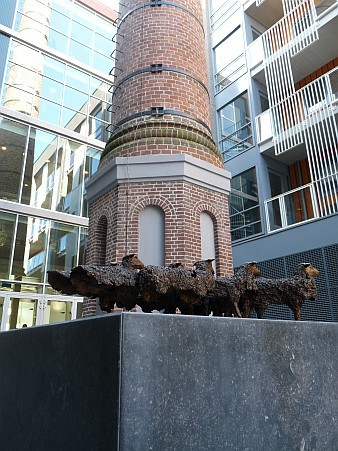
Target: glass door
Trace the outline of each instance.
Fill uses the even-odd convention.
[[[16,297],[12,295],[8,295],[3,298],[2,315],[1,330],[9,330],[18,329],[26,327],[30,327],[36,325],[37,321],[37,312],[38,300],[33,298],[27,297]]]
[[[27,293],[0,292],[0,311],[1,331],[17,329],[44,324],[50,324],[67,321],[82,317],[82,306],[83,298],[77,297],[66,297],[55,295],[51,295],[47,296],[42,294],[37,294],[31,295]]]

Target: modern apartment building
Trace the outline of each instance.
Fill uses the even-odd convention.
[[[0,308],[1,330],[5,330],[72,319],[81,316],[82,297],[61,296],[47,285],[46,272],[51,269],[66,270],[84,262],[88,224],[85,182],[97,169],[100,157],[108,137],[106,129],[111,121],[109,108],[112,60],[111,55],[114,50],[113,33],[113,22],[116,18],[116,2],[103,0],[2,0],[0,10],[0,278]]]
[[[338,61],[338,2],[334,0],[209,0],[213,80],[215,92],[215,125],[219,146],[227,168],[232,174],[232,191],[230,213],[234,266],[237,267],[246,261],[257,260],[264,277],[291,277],[297,262],[309,261],[321,271],[318,280],[319,298],[317,302],[307,302],[303,309],[303,319],[330,321],[338,321],[338,278],[336,272],[338,264],[338,137],[337,129]],[[280,305],[268,309],[267,318],[290,318],[289,310]]]

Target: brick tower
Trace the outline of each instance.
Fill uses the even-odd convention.
[[[124,0],[118,25],[113,103],[113,132],[103,154],[99,169],[87,186],[87,194],[90,207],[88,262],[102,264],[120,260],[126,253],[135,252],[142,258],[140,250],[140,215],[148,206],[162,210],[164,219],[164,253],[163,264],[179,261],[189,267],[202,256],[201,235],[201,214],[208,214],[212,221],[217,272],[221,275],[232,273],[232,263],[228,208],[228,199],[230,188],[230,176],[224,169],[221,155],[212,138],[210,128],[210,112],[203,22],[200,0],[149,1],[144,3],[140,0]],[[152,244],[151,240],[146,245],[150,248]]]

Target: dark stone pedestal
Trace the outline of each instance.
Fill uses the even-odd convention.
[[[258,320],[123,313],[82,320],[56,325],[17,330],[0,334],[0,449],[6,451],[131,450],[177,451],[234,450],[243,451],[338,450],[338,361],[337,356],[338,324]]]

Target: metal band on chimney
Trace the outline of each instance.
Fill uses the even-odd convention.
[[[187,8],[182,5],[176,3],[165,1],[159,1],[155,3],[153,2],[147,2],[139,5],[127,12],[121,19],[119,25],[120,26],[123,21],[132,13],[146,6],[151,6],[151,7],[163,5],[173,6],[181,9],[187,12],[191,15],[197,20],[201,27],[204,34],[204,29],[203,22],[201,22],[199,18],[196,16],[194,12]]]
[[[154,68],[150,66],[150,67],[140,69],[131,73],[126,76],[115,86],[115,90],[119,89],[124,82],[133,77],[139,75],[143,73],[149,72],[154,73],[164,71],[169,71],[181,74],[193,79],[197,82],[204,88],[210,98],[210,95],[207,86],[200,80],[191,74],[181,69],[172,67],[161,67],[161,70],[154,70]]]
[[[124,118],[114,125],[113,124],[113,128],[117,129],[127,122],[140,117],[151,116],[155,116],[160,117],[164,115],[168,115],[184,117],[192,120],[204,126],[209,132],[211,135],[211,131],[208,125],[198,117],[182,111],[173,109],[165,109],[162,107],[154,107],[154,108],[133,114]]]

